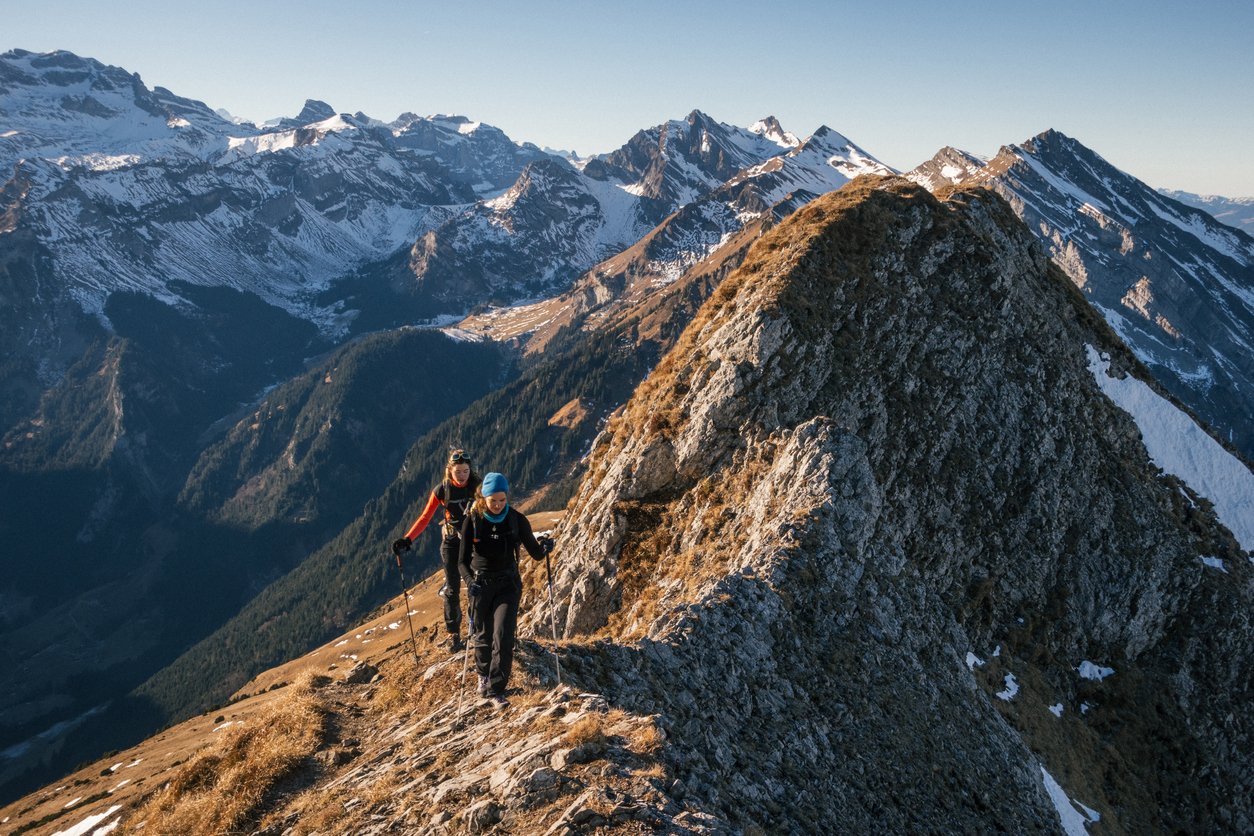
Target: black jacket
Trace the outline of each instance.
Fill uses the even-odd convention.
[[[499,523],[494,523],[472,512],[467,514],[462,526],[460,565],[468,578],[479,572],[499,573],[516,571],[518,547],[525,547],[533,559],[538,560],[544,557],[544,551],[535,538],[526,516],[511,507],[507,511],[505,519]]]

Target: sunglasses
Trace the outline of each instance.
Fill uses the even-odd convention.
[[[449,458],[449,464],[459,464],[463,463],[467,464],[471,464],[471,459],[468,454],[463,451],[454,451]]]

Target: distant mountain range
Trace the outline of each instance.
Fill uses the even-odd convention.
[[[1254,233],[1254,197],[1230,198],[1213,195],[1201,195],[1175,190],[1159,189],[1161,193],[1182,203],[1204,210],[1223,223],[1243,231],[1249,234]]]
[[[0,687],[0,752],[36,739],[44,742],[0,764],[0,794],[31,786],[89,755],[222,699],[252,674],[342,630],[394,592],[396,579],[378,551],[421,506],[449,444],[469,445],[484,464],[504,471],[532,507],[560,507],[574,494],[593,440],[760,236],[804,206],[860,176],[897,173],[828,126],[800,139],[770,117],[744,129],[697,112],[641,130],[611,153],[585,158],[547,152],[466,117],[405,115],[387,123],[309,99],[299,115],[264,126],[240,123],[120,69],[64,52],[37,54],[14,49],[0,57],[0,497],[0,538],[8,544],[0,586],[0,642],[10,679]],[[1120,172],[1075,140],[1048,131],[987,161],[951,148],[906,175],[942,196],[955,186],[987,186],[1004,197],[1053,260],[1168,391],[1246,459],[1254,452],[1253,238]],[[425,543],[413,568],[425,572],[435,555]]]

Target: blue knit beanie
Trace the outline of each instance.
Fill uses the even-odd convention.
[[[509,492],[509,484],[503,474],[496,472],[489,472],[484,476],[480,491],[483,496],[487,497],[497,492]]]

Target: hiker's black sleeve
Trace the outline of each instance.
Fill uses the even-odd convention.
[[[540,560],[545,556],[545,552],[535,538],[530,524],[525,515],[518,511],[518,530],[519,538],[523,545],[534,560]]]
[[[471,518],[471,514],[467,513],[463,520],[461,528],[459,564],[462,570],[462,576],[469,585],[474,575],[471,569],[471,560],[473,552],[472,533],[473,524]]]

